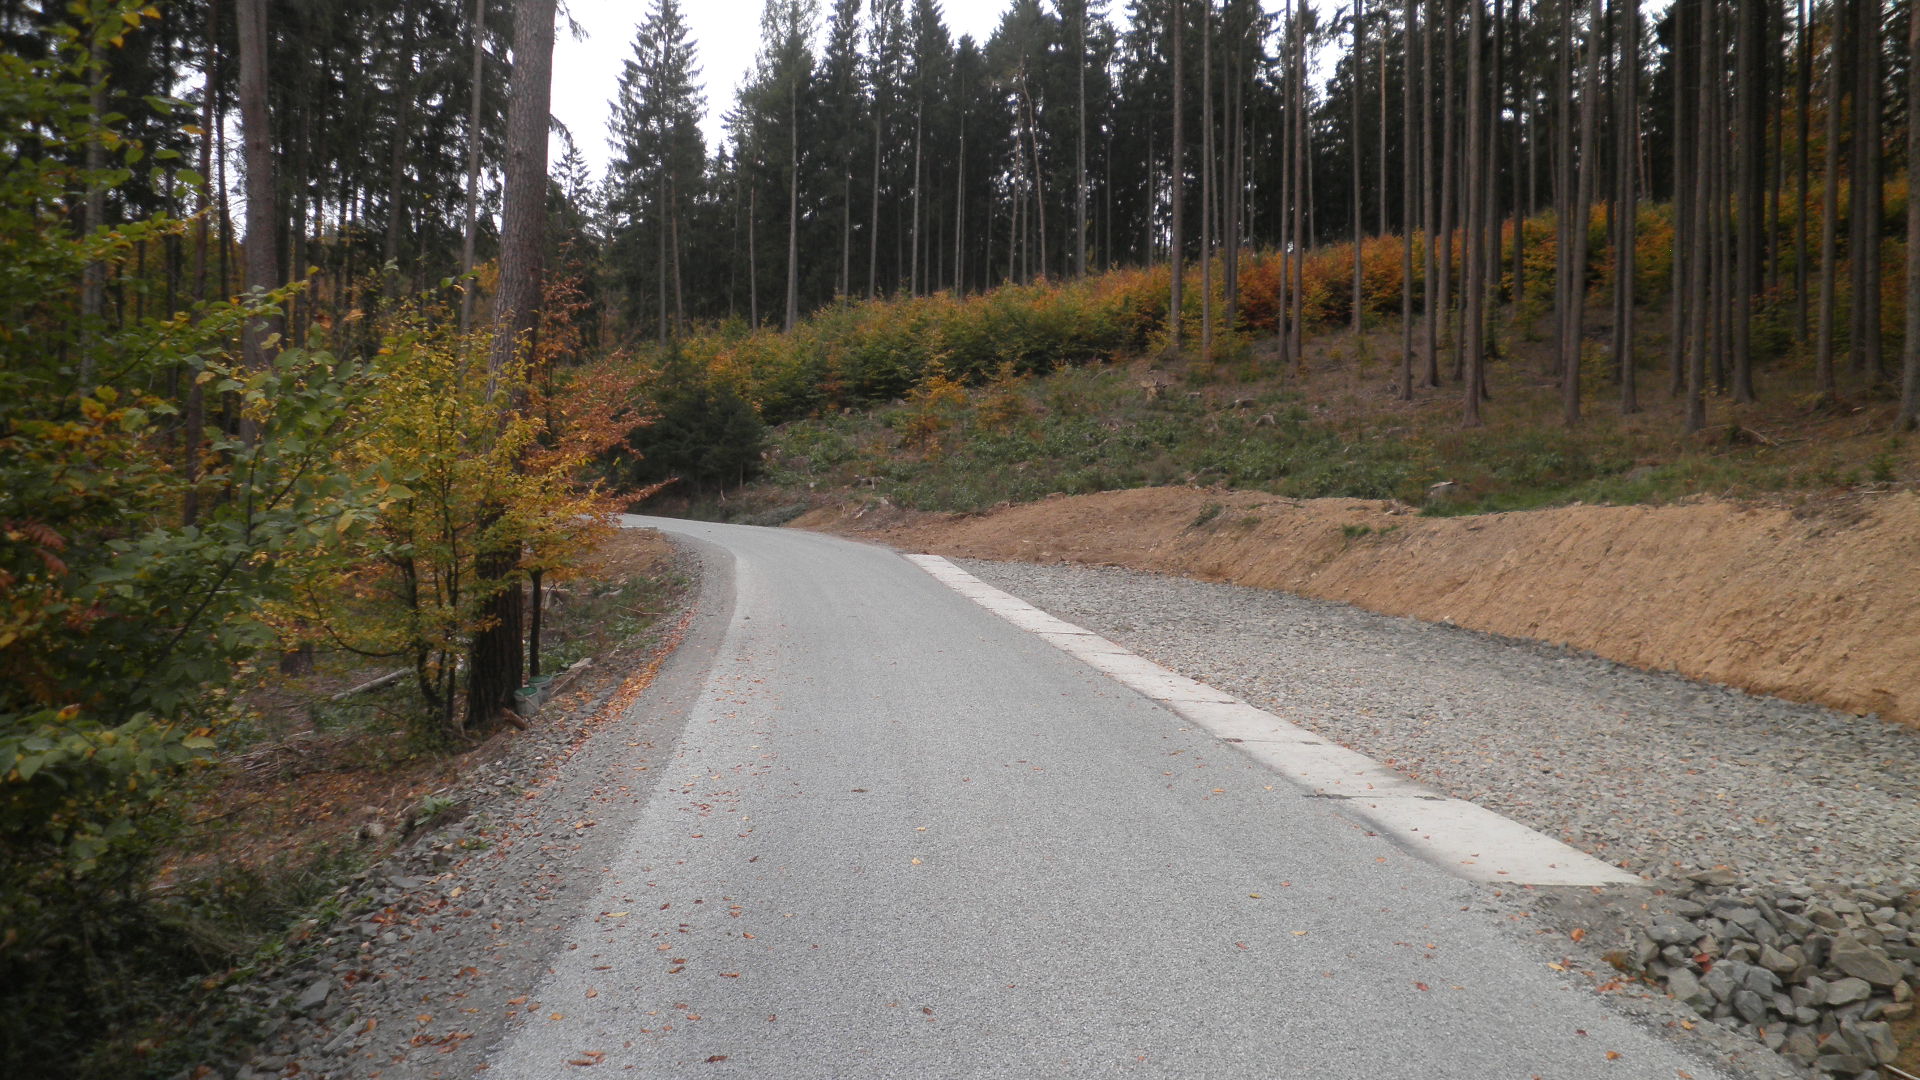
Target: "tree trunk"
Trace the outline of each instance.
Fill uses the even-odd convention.
[[[1086,235],[1088,216],[1087,202],[1086,135],[1086,100],[1085,77],[1087,43],[1086,36],[1086,12],[1088,0],[1079,0],[1078,19],[1075,41],[1077,60],[1076,70],[1078,99],[1076,118],[1076,232],[1075,277],[1084,278],[1087,273],[1087,250]]]
[[[1597,169],[1597,147],[1594,132],[1600,53],[1603,21],[1600,0],[1590,0],[1587,53],[1581,93],[1579,169],[1572,221],[1573,249],[1570,265],[1569,317],[1564,342],[1563,420],[1569,426],[1577,424],[1580,417],[1580,371],[1584,329],[1584,311],[1586,291],[1586,266],[1590,235],[1589,222]]]
[[[1854,367],[1876,385],[1884,381],[1887,374],[1882,353],[1882,266],[1881,235],[1884,216],[1884,191],[1882,183],[1882,90],[1881,81],[1883,14],[1881,0],[1856,0],[1861,12],[1859,36],[1856,40],[1860,87],[1855,105],[1857,161],[1856,173],[1860,212],[1851,225],[1850,246],[1854,260],[1865,265],[1855,274],[1859,285],[1854,302],[1860,333],[1854,346]]]
[[[922,145],[923,135],[923,104],[916,102],[915,116],[914,157],[911,209],[910,240],[909,295],[918,297],[921,290],[920,272],[921,230]]]
[[[1363,224],[1363,140],[1361,130],[1364,44],[1364,0],[1354,0],[1352,31],[1352,48],[1349,55],[1351,106],[1352,229],[1353,256],[1352,265],[1352,302],[1351,321],[1353,333],[1360,334],[1363,324],[1363,267],[1362,248]]]
[[[1171,194],[1170,251],[1171,274],[1168,325],[1172,352],[1178,354],[1183,346],[1182,321],[1182,291],[1184,239],[1183,230],[1184,175],[1183,151],[1184,71],[1182,57],[1182,26],[1185,20],[1185,0],[1171,0],[1172,70],[1172,131],[1170,185]]]
[[[1413,401],[1414,332],[1413,328],[1414,208],[1416,194],[1414,81],[1416,0],[1405,0],[1404,5],[1402,99],[1402,267],[1403,281],[1401,310],[1402,318],[1402,353],[1398,391],[1402,401]]]
[[[1620,221],[1615,276],[1615,290],[1617,295],[1616,350],[1615,360],[1620,387],[1620,406],[1623,414],[1638,413],[1635,353],[1635,267],[1637,251],[1637,220],[1638,192],[1634,165],[1639,139],[1639,0],[1626,0],[1623,31],[1619,121],[1618,194]]]
[[[1310,144],[1307,136],[1306,49],[1304,14],[1306,0],[1295,0],[1295,23],[1293,89],[1295,106],[1293,110],[1294,148],[1292,158],[1294,199],[1292,209],[1294,243],[1297,248],[1293,262],[1291,338],[1291,349],[1297,369],[1303,375],[1306,369],[1303,322],[1304,310],[1304,259],[1312,240],[1302,225],[1306,207],[1311,204],[1310,171],[1307,159]]]
[[[1765,172],[1766,106],[1762,49],[1766,31],[1766,10],[1762,0],[1738,0],[1736,42],[1738,71],[1737,102],[1737,135],[1741,159],[1737,253],[1732,311],[1732,394],[1736,404],[1754,401],[1751,356],[1751,328],[1755,295],[1759,292],[1761,250],[1765,209],[1762,203]]]
[[[1797,172],[1795,226],[1795,308],[1796,342],[1804,352],[1808,344],[1810,335],[1808,269],[1810,258],[1809,236],[1807,228],[1811,130],[1811,85],[1813,62],[1813,42],[1808,24],[1809,14],[1807,0],[1799,0],[1797,26],[1800,41],[1798,70],[1796,74],[1798,89],[1797,130]]]
[[[1693,240],[1692,171],[1694,163],[1692,102],[1694,95],[1689,84],[1691,28],[1688,18],[1689,0],[1677,0],[1673,7],[1674,132],[1673,231],[1670,311],[1671,325],[1669,348],[1669,397],[1681,396],[1687,381],[1691,297],[1690,278],[1696,260],[1690,252]]]
[[[679,242],[678,224],[680,216],[678,210],[677,183],[669,176],[667,188],[668,215],[667,220],[670,265],[674,296],[674,334],[679,335],[684,334],[686,326],[685,299],[682,272],[682,251]]]
[[[387,219],[383,247],[383,262],[394,263],[398,261],[407,200],[404,193],[405,171],[412,125],[412,109],[416,96],[416,21],[411,3],[401,3],[399,15],[402,26],[402,37],[399,53],[394,59],[396,74],[393,80],[394,94],[397,98],[389,163]],[[398,296],[404,278],[396,271],[384,282],[388,296]]]
[[[1288,27],[1279,62],[1281,82],[1278,92],[1281,108],[1279,147],[1279,273],[1276,293],[1275,316],[1278,339],[1278,362],[1283,373],[1293,363],[1291,321],[1292,264],[1296,254],[1297,240],[1292,227],[1291,205],[1297,198],[1292,185],[1293,116],[1298,104],[1293,95],[1292,62],[1292,38],[1299,31],[1290,5],[1282,14]]]
[[[663,163],[659,168],[654,179],[655,196],[654,209],[654,230],[656,234],[656,340],[663,349],[668,343],[670,322],[668,312],[668,248],[666,199],[666,170]]]
[[[758,286],[756,228],[758,186],[749,182],[749,192],[747,221],[748,255],[749,323],[751,328],[758,329],[760,325],[758,310]]]
[[[479,184],[482,146],[480,128],[485,72],[485,0],[473,0],[471,30],[473,36],[471,78],[467,124],[467,166],[461,268],[463,278],[472,273],[476,259]],[[478,285],[469,278],[463,284],[459,325],[463,335],[471,328]]]
[[[1572,70],[1573,38],[1572,10],[1576,0],[1558,0],[1560,34],[1556,43],[1557,71],[1553,200],[1556,229],[1555,328],[1554,364],[1557,377],[1564,383],[1566,376],[1566,340],[1571,317],[1573,225],[1573,121],[1571,112],[1574,95]]]
[[[1388,24],[1383,20],[1380,35],[1376,43],[1376,68],[1378,116],[1376,128],[1377,148],[1378,195],[1376,235],[1384,237],[1390,232],[1389,211],[1389,172],[1387,132],[1389,123],[1388,104],[1388,59],[1387,54]]]
[[[1713,81],[1706,76],[1707,59],[1712,56],[1711,0],[1704,0],[1696,5],[1695,95],[1693,140],[1694,167],[1691,233],[1693,237],[1688,306],[1691,344],[1687,359],[1684,431],[1693,435],[1705,426],[1705,386],[1706,342],[1708,321],[1707,288],[1711,260],[1705,251],[1711,242],[1709,223],[1711,206],[1709,185],[1714,143],[1709,136]]]
[[[239,0],[236,10],[240,61],[239,92],[246,173],[246,285],[251,290],[269,291],[281,285],[276,248],[275,178],[267,93],[268,40],[266,22],[266,0]],[[250,319],[244,330],[245,358],[250,367],[263,370],[271,361],[268,339],[279,330],[277,319]]]
[[[1211,360],[1213,340],[1212,305],[1212,244],[1214,232],[1214,140],[1213,136],[1211,28],[1212,0],[1202,0],[1201,32],[1202,36],[1202,107],[1203,143],[1201,155],[1202,199],[1200,246],[1201,274],[1201,355],[1203,360]]]
[[[1443,88],[1441,102],[1441,185],[1439,219],[1439,268],[1438,301],[1443,341],[1456,340],[1452,313],[1453,234],[1455,229],[1456,186],[1455,117],[1456,36],[1458,13],[1454,0],[1442,0],[1445,12],[1443,70]]]
[[[1842,165],[1843,69],[1847,57],[1850,21],[1834,10],[1834,25],[1830,34],[1825,133],[1826,158],[1823,182],[1821,230],[1821,260],[1815,358],[1816,390],[1821,403],[1831,403],[1837,396],[1834,367],[1837,306],[1836,286],[1837,266],[1838,198]]]
[[[1908,183],[1904,328],[1901,401],[1895,430],[1910,431],[1920,426],[1920,198],[1916,198],[1920,176],[1920,15],[1909,12],[1906,110],[1907,128],[1906,175]]]
[[[1464,222],[1462,279],[1464,315],[1462,342],[1465,359],[1463,374],[1463,427],[1481,426],[1479,370],[1484,358],[1484,280],[1479,261],[1486,240],[1481,220],[1485,204],[1481,192],[1480,174],[1485,164],[1482,154],[1485,136],[1482,103],[1484,91],[1482,38],[1485,30],[1485,0],[1467,0],[1470,5],[1467,45],[1467,73],[1463,105],[1466,116],[1465,158],[1463,165]]]
[[[546,238],[547,160],[552,56],[556,0],[517,0],[511,97],[508,114],[501,247],[501,269],[492,350],[489,358],[490,382],[515,368],[522,346],[538,325]],[[522,592],[516,575],[521,552],[517,541],[479,553],[475,567],[476,586],[485,594],[481,609],[484,625],[470,640],[467,726],[484,727],[512,704],[512,695],[522,681]],[[502,403],[502,420],[524,404],[512,393]],[[490,508],[486,516],[497,521],[501,508]]]
[[[1423,299],[1425,387],[1433,388],[1439,386],[1438,365],[1439,310],[1437,242],[1438,212],[1435,167],[1434,50],[1434,10],[1439,0],[1427,0],[1428,15],[1421,25],[1422,52],[1421,129],[1422,180]]]
[[[869,261],[869,277],[866,297],[871,300],[877,296],[882,151],[884,134],[884,110],[882,102],[875,100],[874,135],[870,200]],[[876,87],[876,98],[880,91]]]
[[[791,332],[798,321],[798,125],[797,104],[799,89],[797,83],[790,88],[789,100],[790,150],[789,168],[789,196],[788,265],[784,330]]]

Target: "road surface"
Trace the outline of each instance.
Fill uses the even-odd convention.
[[[700,618],[641,708],[685,707],[684,731],[636,819],[601,826],[627,830],[621,851],[535,997],[542,1005],[494,1051],[486,1076],[536,1079],[585,1069],[657,1077],[1174,1077],[1449,1078],[1716,1077],[1713,1067],[1610,1010],[1584,981],[1559,972],[1485,901],[1489,891],[1394,845],[1352,816],[1178,714],[990,612],[893,551],[803,532],[629,517],[695,543],[705,565]]]

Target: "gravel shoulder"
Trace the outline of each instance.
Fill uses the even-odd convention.
[[[1280,592],[1112,568],[964,561],[967,570],[1067,620],[1086,626],[1171,669],[1221,688],[1461,798],[1470,799],[1651,879],[1727,866],[1745,880],[1788,884],[1879,883],[1913,877],[1920,820],[1920,730],[1635,669],[1562,648],[1369,612]]]
[[[1565,648],[1386,615],[1282,592],[1109,567],[955,560],[980,578],[1188,677],[1206,682],[1460,798],[1469,799],[1647,878],[1647,888],[1496,890],[1488,902],[1555,962],[1615,992],[1616,1005],[1656,1026],[1683,1029],[1749,1076],[1791,1075],[1880,1077],[1877,1065],[1920,1058],[1914,992],[1920,969],[1920,730],[1629,667]]]

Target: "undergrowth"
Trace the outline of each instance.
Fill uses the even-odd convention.
[[[1270,357],[1158,367],[1120,363],[1066,369],[1028,378],[1005,372],[980,387],[916,388],[895,403],[790,422],[772,431],[764,487],[727,505],[707,504],[702,516],[742,518],[805,498],[879,499],[916,511],[970,512],[1062,494],[1165,485],[1222,486],[1303,498],[1328,496],[1399,500],[1434,515],[1459,515],[1584,503],[1659,503],[1701,494],[1746,497],[1920,481],[1914,449],[1864,410],[1812,411],[1792,369],[1774,374],[1764,406],[1715,406],[1726,420],[1696,437],[1677,436],[1665,395],[1647,390],[1648,411],[1622,417],[1608,400],[1592,402],[1581,425],[1570,429],[1557,421],[1557,389],[1530,356],[1495,363],[1485,427],[1461,429],[1456,389],[1421,390],[1413,403],[1399,402],[1388,386],[1396,332],[1387,326],[1361,344],[1335,333],[1318,341],[1310,374],[1276,372]],[[1600,376],[1594,393],[1611,391]]]

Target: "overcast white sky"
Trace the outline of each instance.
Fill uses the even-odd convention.
[[[571,131],[596,180],[604,173],[608,157],[606,126],[622,62],[630,57],[637,28],[653,5],[652,0],[564,0],[564,9],[586,34],[577,40],[562,22],[556,41],[552,108],[555,116]],[[681,4],[704,76],[709,110],[704,128],[711,149],[724,136],[720,117],[731,107],[737,88],[749,74],[759,43],[759,26],[764,0],[683,0]],[[948,0],[943,6],[947,25],[955,39],[968,33],[983,45],[1009,5],[1006,0]],[[821,3],[824,30],[826,3]]]

